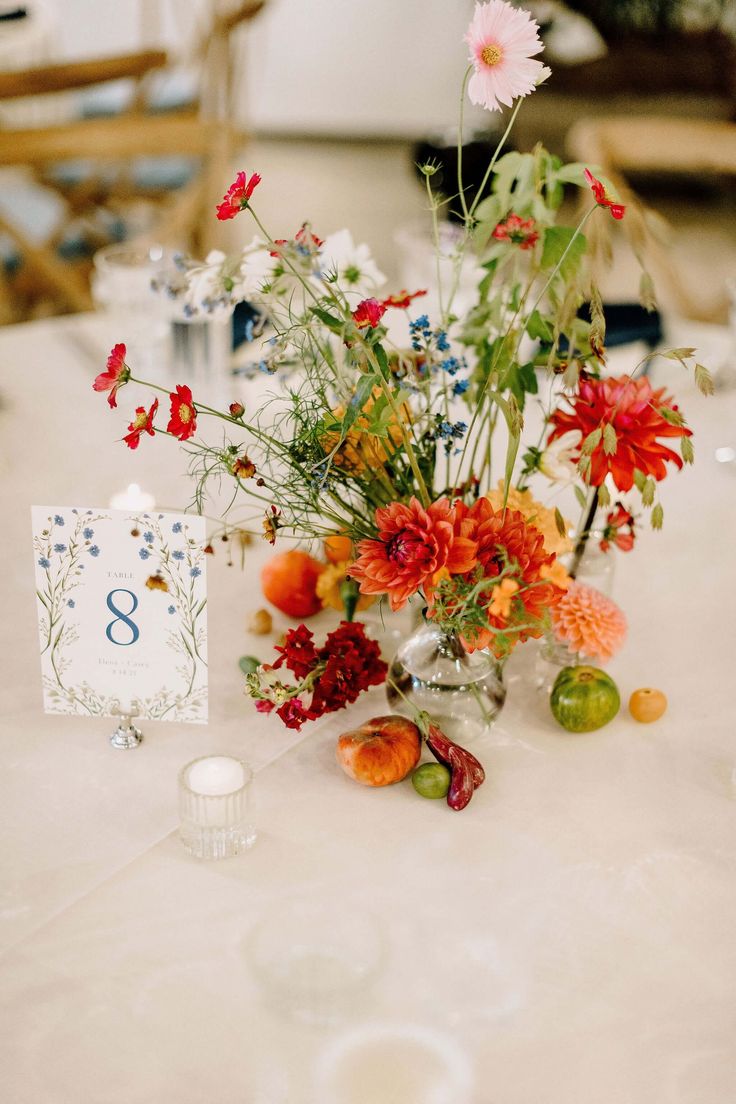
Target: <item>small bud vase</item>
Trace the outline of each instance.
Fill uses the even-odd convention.
[[[575,666],[589,661],[582,660],[578,654],[572,652],[566,644],[557,641],[552,637],[547,637],[540,642],[535,664],[534,684],[537,689],[549,696],[556,679],[562,669],[569,666]]]
[[[426,711],[449,738],[466,746],[487,731],[500,713],[506,697],[501,665],[488,651],[482,649],[468,654],[457,635],[445,632],[430,620],[419,626],[402,644],[390,665],[386,685],[388,703],[394,711],[412,717],[412,708]]]

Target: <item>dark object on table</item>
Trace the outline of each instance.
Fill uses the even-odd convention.
[[[438,166],[438,170],[431,178],[432,191],[453,198],[448,206],[447,217],[452,221],[459,222],[463,221],[458,195],[457,178],[457,151],[455,135],[433,137],[419,142],[413,147],[412,156],[417,175],[424,186],[424,177],[418,167],[428,163]],[[463,144],[463,178],[466,201],[469,206],[475,198],[501,134],[500,130],[469,134]],[[515,147],[508,141],[503,152],[508,152]],[[490,181],[486,191],[490,192]]]
[[[245,300],[236,304],[234,309],[232,321],[233,339],[233,350],[238,349],[241,344],[252,342],[257,334],[263,327],[263,317],[258,308]]]
[[[7,22],[21,20],[28,17],[28,10],[23,7],[18,8],[5,11],[0,11],[0,22]]]
[[[622,31],[641,31],[659,34],[671,33],[685,28],[688,14],[686,0],[566,0],[567,6],[589,18],[604,36],[614,36]],[[700,26],[712,28],[721,26],[729,0],[710,0],[709,4],[700,4],[699,18]]]
[[[606,346],[610,348],[643,341],[651,348],[655,348],[662,339],[663,333],[661,316],[657,310],[650,312],[637,303],[608,303],[603,305],[606,322]],[[584,304],[578,315],[587,321],[591,320],[588,304]]]

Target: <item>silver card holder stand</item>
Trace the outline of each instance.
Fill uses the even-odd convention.
[[[137,747],[143,740],[142,731],[134,725],[133,718],[139,716],[139,711],[131,706],[127,711],[122,709],[119,705],[113,710],[113,715],[119,717],[119,723],[109,738],[112,747],[121,750],[125,750]]]

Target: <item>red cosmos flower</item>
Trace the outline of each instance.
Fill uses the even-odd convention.
[[[135,417],[128,427],[129,432],[123,439],[130,449],[137,449],[140,441],[141,434],[145,432],[152,436],[155,434],[153,423],[158,407],[159,403],[158,399],[155,399],[148,411],[142,406],[136,408]]]
[[[674,451],[660,443],[656,438],[692,436],[692,431],[684,426],[671,424],[660,412],[662,408],[676,412],[677,408],[663,388],[655,391],[646,376],[635,380],[625,376],[600,380],[589,378],[581,379],[577,395],[567,400],[572,407],[572,413],[557,409],[550,418],[554,428],[547,443],[569,431],[576,430],[581,433],[581,443],[594,430],[603,430],[600,440],[590,455],[591,464],[585,478],[590,485],[601,486],[610,472],[619,491],[629,491],[634,483],[635,469],[659,481],[667,475],[666,461],[674,462],[681,469],[683,460]],[[615,452],[605,452],[605,428],[612,425],[616,435]]]
[[[602,538],[600,542],[600,547],[603,552],[607,552],[612,541],[621,551],[627,552],[633,549],[635,540],[634,525],[634,519],[630,512],[619,501],[613,511],[608,514]]]
[[[443,498],[425,508],[413,496],[408,505],[395,502],[376,511],[377,538],[363,540],[358,543],[359,556],[350,568],[350,576],[359,581],[361,592],[365,594],[388,594],[392,610],[402,609],[408,599],[422,587],[431,587],[435,576],[445,567],[450,574],[466,573],[475,566],[477,545],[459,521],[449,499]]]
[[[233,218],[241,211],[246,208],[255,188],[261,180],[259,173],[253,173],[248,181],[245,172],[240,171],[237,175],[235,180],[223,198],[223,202],[216,207],[218,221],[225,221]]]
[[[353,320],[358,328],[376,327],[379,324],[386,310],[386,306],[374,298],[369,298],[360,302],[357,307],[352,313]]]
[[[171,405],[170,418],[166,431],[182,441],[186,440],[193,436],[196,431],[197,414],[192,399],[191,389],[185,385],[177,385],[176,391],[170,394]]]
[[[386,308],[408,309],[412,301],[427,294],[427,289],[418,290],[413,293],[409,293],[404,289],[397,294],[391,295],[382,301],[381,305]]]
[[[125,362],[126,350],[125,344],[119,343],[114,346],[107,359],[107,370],[96,377],[93,383],[93,389],[97,392],[110,391],[107,402],[112,409],[117,407],[116,397],[119,388],[127,382],[130,376],[130,370]]]
[[[625,206],[613,201],[606,190],[605,185],[599,180],[586,168],[584,173],[585,179],[592,191],[597,204],[602,207],[609,209],[611,214],[614,219],[619,220],[623,219],[625,212]]]
[[[493,231],[492,238],[501,241],[508,241],[519,246],[523,250],[532,249],[539,239],[539,234],[536,228],[535,220],[531,218],[524,220],[511,211],[506,219],[497,225]]]
[[[555,563],[555,555],[546,553],[543,534],[527,521],[520,512],[512,509],[495,510],[487,498],[481,498],[470,508],[459,502],[454,505],[457,515],[474,523],[474,535],[477,541],[477,562],[486,578],[498,577],[507,565],[512,565],[511,577],[520,584],[514,600],[520,602],[524,608],[523,623],[532,622],[531,626],[514,633],[514,639],[522,641],[543,636],[542,619],[546,610],[557,604],[564,595],[564,591],[542,577],[541,568]],[[481,632],[473,640],[464,642],[468,650],[494,646],[494,635],[490,629]],[[488,613],[489,624],[501,630],[509,627],[508,619]]]

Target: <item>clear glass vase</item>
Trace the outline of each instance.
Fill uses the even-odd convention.
[[[572,652],[566,644],[557,641],[551,637],[547,637],[540,642],[535,664],[534,682],[537,689],[544,692],[547,696],[551,693],[555,680],[563,668],[569,666],[576,666],[583,661],[578,654]]]
[[[465,746],[489,729],[501,711],[506,697],[501,665],[488,651],[480,650],[468,654],[456,635],[445,632],[439,626],[429,621],[419,626],[402,644],[390,665],[386,686],[388,702],[393,710],[411,717],[411,706],[427,712],[449,738]]]

